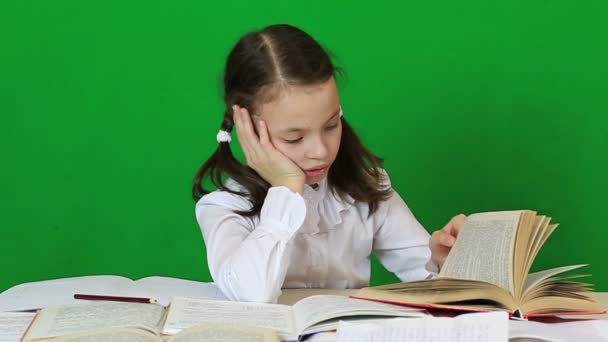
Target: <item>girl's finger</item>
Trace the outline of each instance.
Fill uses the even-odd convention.
[[[455,237],[448,233],[443,231],[440,231],[438,235],[438,241],[441,246],[450,247],[452,247],[456,239]]]
[[[244,128],[243,120],[243,116],[241,112],[240,113],[240,109],[237,105],[233,105],[233,118],[234,124],[237,130],[237,137],[244,154],[248,161],[251,159],[252,155],[251,147]]]
[[[254,160],[258,160],[263,154],[259,141],[259,138],[255,132],[253,126],[252,120],[250,115],[246,108],[240,108],[239,118],[241,119],[245,138],[248,144],[250,155]]]
[[[269,134],[267,128],[267,127],[264,121],[260,120],[259,122],[258,129],[260,140],[261,145],[264,146],[268,145],[270,142]]]
[[[458,236],[464,225],[466,219],[466,215],[462,214],[460,214],[453,218],[454,220],[454,229],[456,233],[456,235],[454,236]]]
[[[462,214],[453,217],[448,223],[442,230],[454,237],[457,237],[464,224],[465,218],[466,220],[466,215]]]
[[[242,148],[244,144],[244,139],[245,137],[243,132],[242,123],[239,113],[238,108],[235,104],[233,107],[232,105],[233,113],[233,120],[234,126],[236,129],[237,136],[241,145]]]
[[[249,139],[252,145],[254,141],[258,141],[257,136],[254,131],[252,125],[252,121],[248,112],[245,108],[240,108],[239,111],[239,118],[241,119],[242,123],[242,128],[246,138]]]

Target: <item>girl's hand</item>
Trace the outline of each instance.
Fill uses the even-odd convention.
[[[252,168],[263,178],[273,186],[285,186],[295,192],[302,193],[306,177],[304,173],[296,164],[275,148],[270,139],[266,124],[260,120],[257,123],[257,135],[254,129],[251,117],[247,109],[234,105],[233,108],[233,117],[235,125],[237,129],[237,135],[247,161],[247,165]]]
[[[438,265],[440,269],[441,269],[464,224],[466,217],[463,213],[459,215],[455,216],[440,230],[436,231],[432,234],[429,244],[432,253],[431,260]]]

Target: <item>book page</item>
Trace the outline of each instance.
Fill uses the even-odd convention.
[[[578,341],[593,342],[608,341],[608,320],[598,319],[596,320],[575,320],[569,321],[565,320],[558,323],[546,323],[531,321],[513,320],[509,321],[509,333],[510,341]]]
[[[79,333],[94,329],[114,327],[141,326],[155,333],[158,325],[164,313],[164,307],[156,304],[147,304],[116,302],[96,302],[92,303],[64,306],[54,306],[43,309],[37,316],[28,333],[28,338],[46,338]]]
[[[448,278],[436,278],[425,280],[399,283],[361,289],[354,297],[380,300],[398,303],[406,305],[431,305],[435,307],[447,305],[453,308],[459,307],[464,308],[499,308],[513,310],[518,307],[518,303],[514,301],[513,296],[506,290],[486,282]],[[483,301],[497,302],[491,304]]]
[[[420,317],[425,315],[422,310],[418,309],[351,298],[343,296],[333,295],[319,295],[302,299],[293,306],[293,311],[295,319],[297,332],[300,334],[310,327],[319,322],[333,318],[359,315],[360,316],[384,315],[385,316],[403,316]]]
[[[440,277],[446,277],[468,279],[489,282],[514,293],[513,282],[513,255],[516,233],[521,213],[520,211],[504,211],[500,212],[481,213],[468,216],[462,229],[439,274]]]
[[[114,328],[112,329],[98,330],[87,332],[88,333],[77,334],[61,337],[53,340],[53,342],[161,342],[161,338],[159,336],[152,334],[148,331],[134,328]]]
[[[163,328],[162,333],[168,335],[172,335],[195,325],[203,323],[236,324],[241,324],[269,328],[274,330],[285,336],[294,336],[295,332],[295,327],[293,315],[291,307],[277,304],[256,303],[193,299],[180,297],[175,297],[168,309],[168,314]]]
[[[26,313],[0,312],[0,342],[10,342],[19,341],[21,337],[28,327],[35,315],[35,313]]]
[[[355,324],[341,321],[338,330],[338,342],[388,342],[392,341],[409,342],[468,342],[472,341],[481,342],[508,341],[508,314],[504,312],[493,312],[491,313],[476,313],[459,315],[455,318],[439,317],[431,317],[407,319],[397,318],[381,321],[377,323],[361,323]]]
[[[546,216],[540,215],[536,215],[536,211],[524,210],[521,215],[519,224],[516,235],[513,256],[513,297],[519,302],[521,298],[523,291],[525,279],[529,270],[528,266],[534,259],[528,258],[531,252],[533,241],[540,231],[544,230],[544,227],[548,226],[548,221]]]
[[[84,301],[74,299],[73,294],[79,293],[116,296],[121,294],[120,289],[128,287],[132,282],[130,279],[124,277],[108,275],[100,276],[88,276],[48,280],[21,284],[8,289],[0,295],[0,311],[11,311],[30,310],[42,308],[54,305],[67,305],[81,303]]]
[[[209,324],[202,324],[187,329],[174,336],[165,339],[169,342],[197,342],[201,341],[212,342],[280,342],[281,340],[275,331],[271,329],[241,325]]]
[[[351,295],[355,295],[360,289],[337,289],[315,288],[283,288],[281,296],[278,299],[278,304],[293,305],[299,301],[305,298],[317,295],[336,295],[343,296],[347,297]]]
[[[159,304],[166,306],[170,304],[172,297],[181,297],[201,299],[220,300],[229,300],[214,283],[201,282],[175,278],[156,276],[152,276],[136,280],[132,289],[124,289],[123,295],[134,297],[141,297],[157,299]]]
[[[574,265],[564,266],[548,269],[541,271],[529,274],[526,279],[525,286],[525,291],[531,290],[540,283],[545,280],[558,274],[568,272],[580,268],[587,266],[586,264],[580,264],[578,265]]]
[[[57,279],[26,283],[15,286],[0,294],[0,311],[11,311],[32,310],[54,305],[69,305],[83,302],[72,297],[75,293],[85,294],[153,298],[158,300],[160,305],[168,306],[173,296],[203,299],[209,299],[228,300],[215,284],[168,277],[153,276],[140,279],[135,282],[126,277],[111,275],[100,275],[98,276],[87,276]]]

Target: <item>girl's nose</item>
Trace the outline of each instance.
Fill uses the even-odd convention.
[[[311,141],[311,145],[309,149],[308,150],[308,156],[306,157],[313,159],[318,159],[322,160],[326,158],[328,153],[328,149],[326,143],[322,140],[324,139],[318,139],[314,141]]]

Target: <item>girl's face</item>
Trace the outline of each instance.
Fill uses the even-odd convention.
[[[274,100],[260,106],[258,113],[253,119],[266,121],[271,141],[276,148],[300,167],[306,175],[306,184],[318,183],[327,175],[330,167],[336,158],[340,145],[342,130],[340,115],[340,102],[335,81],[333,77],[326,82],[312,86],[291,86],[281,90],[281,94]]]

